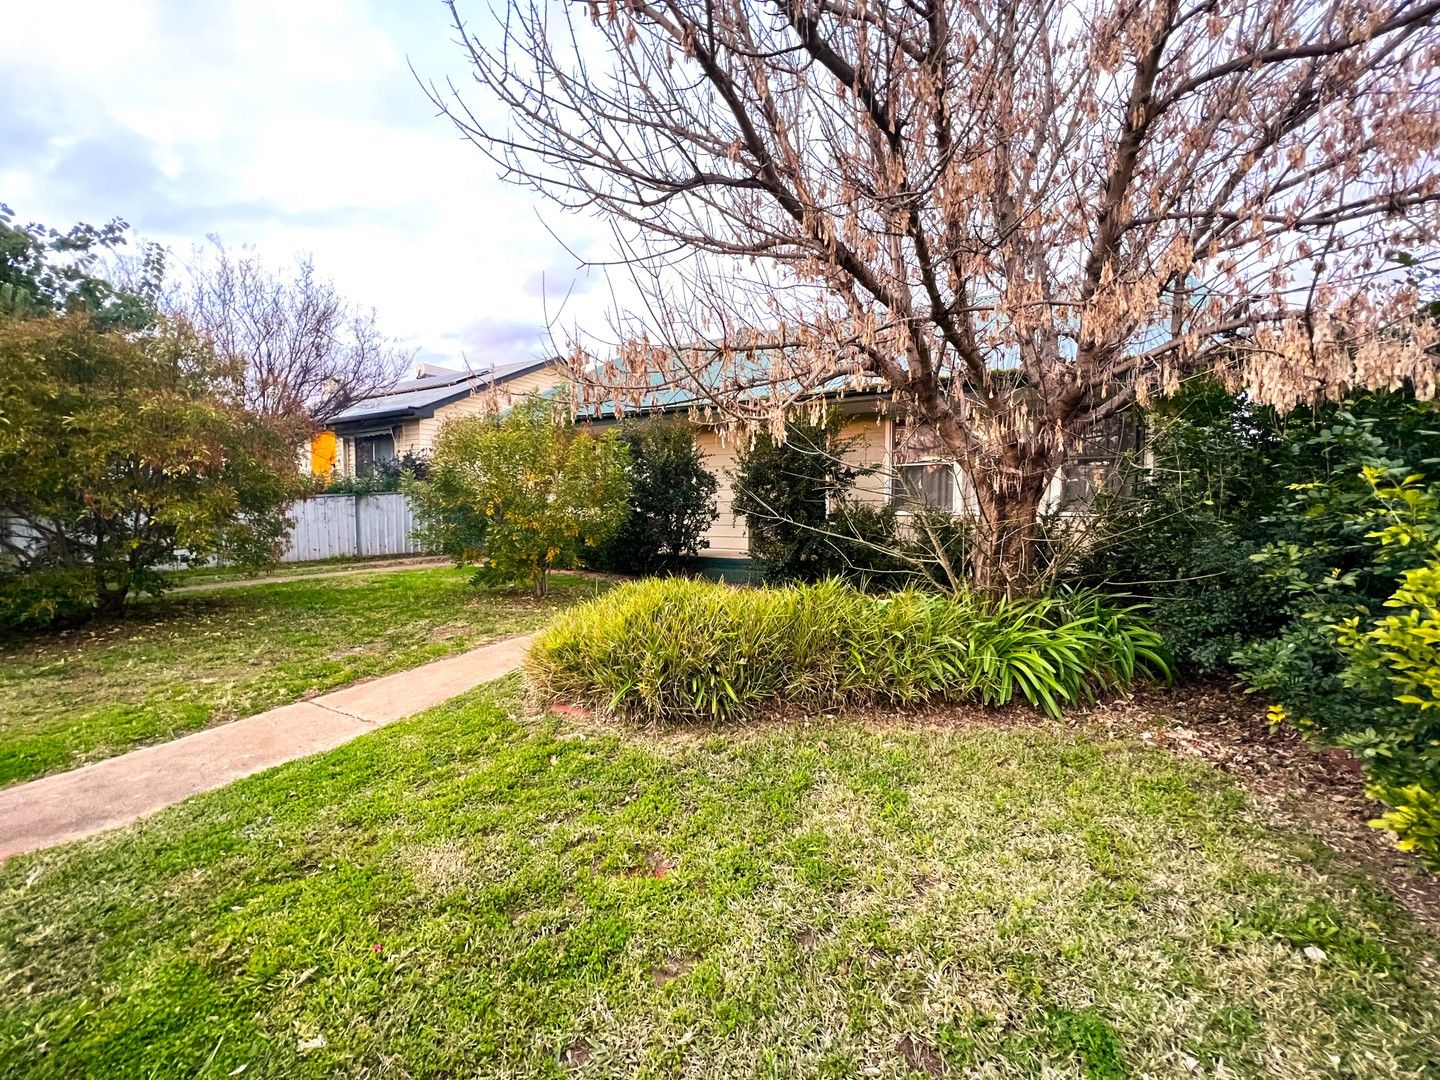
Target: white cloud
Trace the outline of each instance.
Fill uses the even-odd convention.
[[[191,245],[213,231],[230,246],[253,245],[278,264],[305,249],[352,300],[378,308],[384,328],[433,360],[453,359],[462,347],[475,359],[532,355],[542,344],[542,279],[553,309],[575,276],[574,260],[539,221],[535,195],[497,180],[493,164],[434,113],[408,68],[411,62],[423,77],[466,79],[465,59],[451,42],[446,12],[439,4],[334,1],[190,3],[179,0],[82,0],[66,5],[30,4],[7,14],[7,31],[0,42],[0,197],[22,217],[60,226],[121,216],[184,259]],[[571,292],[564,320],[601,325],[607,294],[590,275]],[[592,250],[604,231],[594,222],[567,218],[538,203],[549,225],[578,250]]]

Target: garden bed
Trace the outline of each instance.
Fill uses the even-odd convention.
[[[874,596],[835,582],[780,588],[737,588],[683,578],[630,583],[561,615],[535,639],[526,667],[530,683],[546,701],[592,705],[629,718],[663,722],[739,720],[790,707],[821,709],[879,703],[913,705],[954,699],[996,706],[1023,699],[1055,718],[1066,708],[1129,687],[1138,679],[1169,676],[1168,662],[1158,635],[1130,610],[1108,608],[1096,597],[1083,595],[998,601],[971,594],[944,597],[914,589]]]

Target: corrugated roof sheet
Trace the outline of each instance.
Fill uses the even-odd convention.
[[[486,370],[463,371],[437,370],[433,374],[399,383],[384,393],[357,401],[330,419],[332,423],[344,424],[431,409],[446,401],[475,390],[502,383],[513,377],[534,369],[549,361],[528,360],[497,365]]]

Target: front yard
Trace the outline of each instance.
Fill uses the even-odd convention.
[[[278,768],[178,806],[124,833],[13,860],[0,868],[0,1071],[13,1076],[940,1076],[1430,1075],[1440,1068],[1440,940],[1303,830],[1267,826],[1231,778],[1093,722],[1074,728],[1015,716],[973,723],[945,714],[889,726],[840,718],[654,736],[525,712],[515,677],[325,754]]]
[[[572,576],[557,577],[549,599],[475,591],[468,586],[469,571],[446,567],[295,581],[177,595],[136,605],[127,620],[0,643],[0,785],[54,772],[256,712],[364,678],[386,674],[469,649],[497,636],[534,629],[565,605],[596,591],[600,583]]]

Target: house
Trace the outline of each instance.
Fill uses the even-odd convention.
[[[506,407],[517,399],[550,391],[564,382],[564,377],[553,359],[540,359],[462,370],[421,363],[414,378],[355,402],[331,418],[327,428],[311,438],[310,469],[317,475],[368,476],[379,466],[408,454],[425,455],[432,451],[442,426],[451,419],[482,414]]]
[[[353,404],[332,419],[329,429],[311,441],[311,468],[318,474],[365,477],[386,461],[431,451],[443,425],[450,419],[487,413],[527,396],[559,396],[570,383],[557,357],[465,372],[421,364],[415,378]],[[847,419],[840,436],[853,444],[846,458],[868,472],[856,483],[855,497],[865,502],[894,504],[902,517],[920,508],[962,513],[968,505],[963,474],[922,427],[910,423],[882,386],[837,395],[832,404]],[[745,578],[751,569],[747,523],[734,512],[733,478],[747,436],[695,417],[695,401],[659,392],[640,406],[627,410],[627,417],[667,415],[694,423],[696,442],[717,482],[717,517],[704,535],[701,570],[713,576]],[[1108,437],[1094,441],[1086,455],[1070,459],[1052,480],[1046,503],[1052,508],[1084,504],[1113,473],[1121,456],[1139,447],[1139,427],[1123,418]],[[587,426],[600,429],[619,422],[598,412],[578,418]]]
[[[834,397],[830,405],[846,418],[839,437],[852,445],[845,459],[865,471],[852,493],[859,501],[893,504],[902,520],[920,508],[959,514],[975,509],[963,474],[926,428],[910,422],[885,388],[878,385]],[[703,536],[708,545],[700,551],[701,570],[708,575],[744,581],[752,569],[746,520],[734,512],[734,476],[747,436],[707,422],[702,418],[695,422],[695,440],[717,482],[717,517]],[[1097,491],[1117,481],[1121,459],[1140,450],[1142,430],[1134,415],[1120,414],[1101,437],[1093,439],[1083,454],[1070,457],[1052,479],[1043,504],[1049,510],[1071,511],[1085,507]],[[664,392],[625,414],[629,417],[670,415],[692,420],[696,402]],[[594,416],[580,419],[589,426],[604,427],[618,422],[612,417]]]

